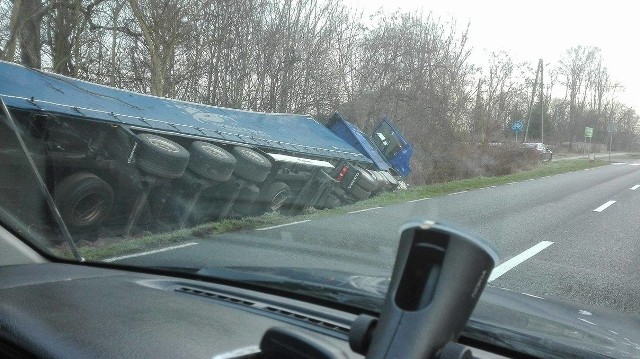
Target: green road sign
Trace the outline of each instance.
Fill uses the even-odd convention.
[[[589,127],[585,127],[585,132],[584,134],[585,138],[592,138],[593,136],[593,128]]]

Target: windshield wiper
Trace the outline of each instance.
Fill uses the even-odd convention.
[[[76,260],[83,262],[85,260],[80,255],[69,231],[51,195],[32,158],[13,118],[2,98],[0,98],[0,102],[3,111],[7,119],[7,124],[16,136],[24,153],[28,160],[32,171],[38,182],[39,187],[45,199],[54,219],[62,232],[63,236],[68,243],[71,251]]]

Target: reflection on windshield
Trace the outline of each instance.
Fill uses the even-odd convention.
[[[0,223],[54,256],[142,267],[209,269],[209,275],[222,268],[260,268],[265,273],[287,269],[285,277],[314,272],[311,280],[379,298],[393,269],[401,225],[415,218],[453,223],[493,242],[503,259],[490,278],[489,288],[509,290],[534,301],[558,300],[635,315],[640,314],[637,246],[640,160],[639,119],[633,103],[624,99],[623,85],[605,48],[578,45],[555,53],[553,58],[522,58],[522,54],[476,47],[474,27],[459,26],[463,20],[404,10],[364,17],[339,1],[297,2],[270,0],[234,4],[187,1],[143,2],[106,0],[59,8],[49,1],[41,13],[9,1],[0,4],[0,99],[7,105],[0,122]],[[335,117],[346,121],[343,127],[329,125]],[[586,325],[597,322],[580,315]]]

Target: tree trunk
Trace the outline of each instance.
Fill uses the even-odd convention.
[[[42,47],[41,40],[41,26],[42,16],[41,11],[43,6],[41,0],[23,0],[18,12],[19,12],[18,18],[22,23],[18,30],[18,35],[20,51],[20,60],[22,64],[28,67],[39,69],[41,68],[41,51]]]

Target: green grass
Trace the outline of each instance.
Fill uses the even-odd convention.
[[[80,245],[78,249],[81,255],[88,260],[102,260],[108,258],[196,240],[208,240],[217,234],[242,230],[247,230],[297,221],[342,214],[359,209],[396,204],[416,199],[431,198],[457,192],[510,183],[557,174],[570,172],[604,165],[608,162],[602,160],[590,161],[582,160],[568,160],[542,164],[533,169],[499,177],[479,177],[443,183],[414,187],[407,190],[384,194],[350,205],[327,210],[311,210],[304,214],[293,217],[284,216],[273,213],[257,217],[208,223],[191,228],[162,233],[130,238],[118,238],[103,240],[97,243]]]

